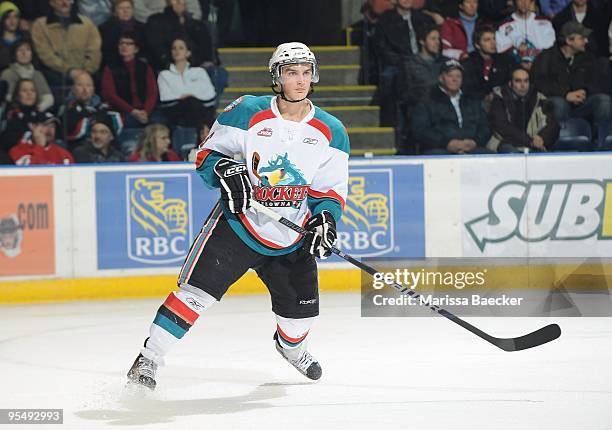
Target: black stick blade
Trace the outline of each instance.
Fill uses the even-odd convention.
[[[560,325],[554,324],[550,324],[524,336],[506,339],[494,338],[490,340],[490,342],[507,352],[515,351],[519,351],[535,347],[547,343],[560,337],[561,333]]]

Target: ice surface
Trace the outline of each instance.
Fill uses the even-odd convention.
[[[283,361],[275,350],[272,337],[275,326],[268,296],[229,296],[199,319],[196,325],[167,357],[167,365],[158,372],[158,389],[141,399],[124,393],[125,374],[138,352],[156,311],[163,299],[95,302],[0,307],[0,408],[64,408],[64,425],[60,428],[89,429],[145,428],[150,429],[345,429],[498,429],[589,430],[612,429],[612,318],[465,318],[497,337],[518,336],[551,322],[558,322],[564,331],[560,340],[528,351],[505,353],[443,318],[360,318],[358,294],[328,294],[321,296],[321,315],[310,334],[310,349],[323,365],[323,378],[312,383]]]

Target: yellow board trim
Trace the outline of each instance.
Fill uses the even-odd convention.
[[[392,148],[374,148],[370,149],[350,149],[350,155],[354,156],[375,155],[381,156],[388,155],[396,155],[396,150]]]
[[[177,275],[159,275],[157,276],[142,276],[66,279],[39,280],[25,281],[8,281],[0,282],[0,304],[50,302],[57,302],[79,300],[126,299],[132,298],[161,297],[176,289]],[[319,275],[320,292],[332,292],[359,291],[360,285],[360,270],[320,270]],[[235,295],[261,294],[267,291],[265,287],[254,272],[248,272],[229,289],[228,294]]]

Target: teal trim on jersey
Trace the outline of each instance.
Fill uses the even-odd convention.
[[[153,322],[153,324],[157,325],[171,334],[176,338],[180,339],[186,334],[187,330],[185,330],[165,316],[159,313],[158,312]]]
[[[339,222],[342,216],[342,207],[340,203],[335,199],[326,197],[320,198],[316,198],[308,195],[307,199],[307,203],[310,210],[313,215],[319,214],[324,210],[329,211],[332,215],[337,224]]]
[[[214,166],[220,159],[225,158],[233,158],[229,156],[224,154],[217,151],[212,150],[209,154],[202,165],[195,170],[202,179],[204,183],[209,189],[216,188],[220,188],[220,183],[218,177],[214,172]]]
[[[251,119],[257,112],[263,111],[271,108],[271,100],[273,96],[262,96],[244,95],[239,103],[237,98],[232,104],[228,105],[227,109],[236,103],[234,107],[227,111],[223,111],[217,118],[217,122],[222,125],[234,127],[244,130],[248,130],[248,126]]]
[[[342,122],[332,115],[315,105],[315,113],[314,118],[318,119],[329,127],[332,135],[332,140],[330,143],[330,147],[335,148],[344,152],[350,156],[350,143],[346,129]]]
[[[251,234],[243,225],[241,221],[237,217],[224,207],[223,210],[226,218],[231,228],[248,247],[262,255],[271,256],[277,256],[289,254],[302,246],[303,239],[301,239],[295,244],[283,249],[277,249],[271,248],[260,242],[255,238]]]

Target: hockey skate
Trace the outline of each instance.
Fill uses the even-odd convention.
[[[155,375],[158,366],[154,361],[147,358],[140,354],[139,354],[132,366],[127,375],[128,379],[128,385],[140,385],[148,388],[154,390],[156,386]]]
[[[292,350],[285,349],[279,344],[278,337],[278,333],[275,332],[273,338],[274,339],[276,348],[280,355],[301,373],[305,376],[312,380],[318,380],[322,375],[322,368],[314,357],[304,348],[299,347]]]

